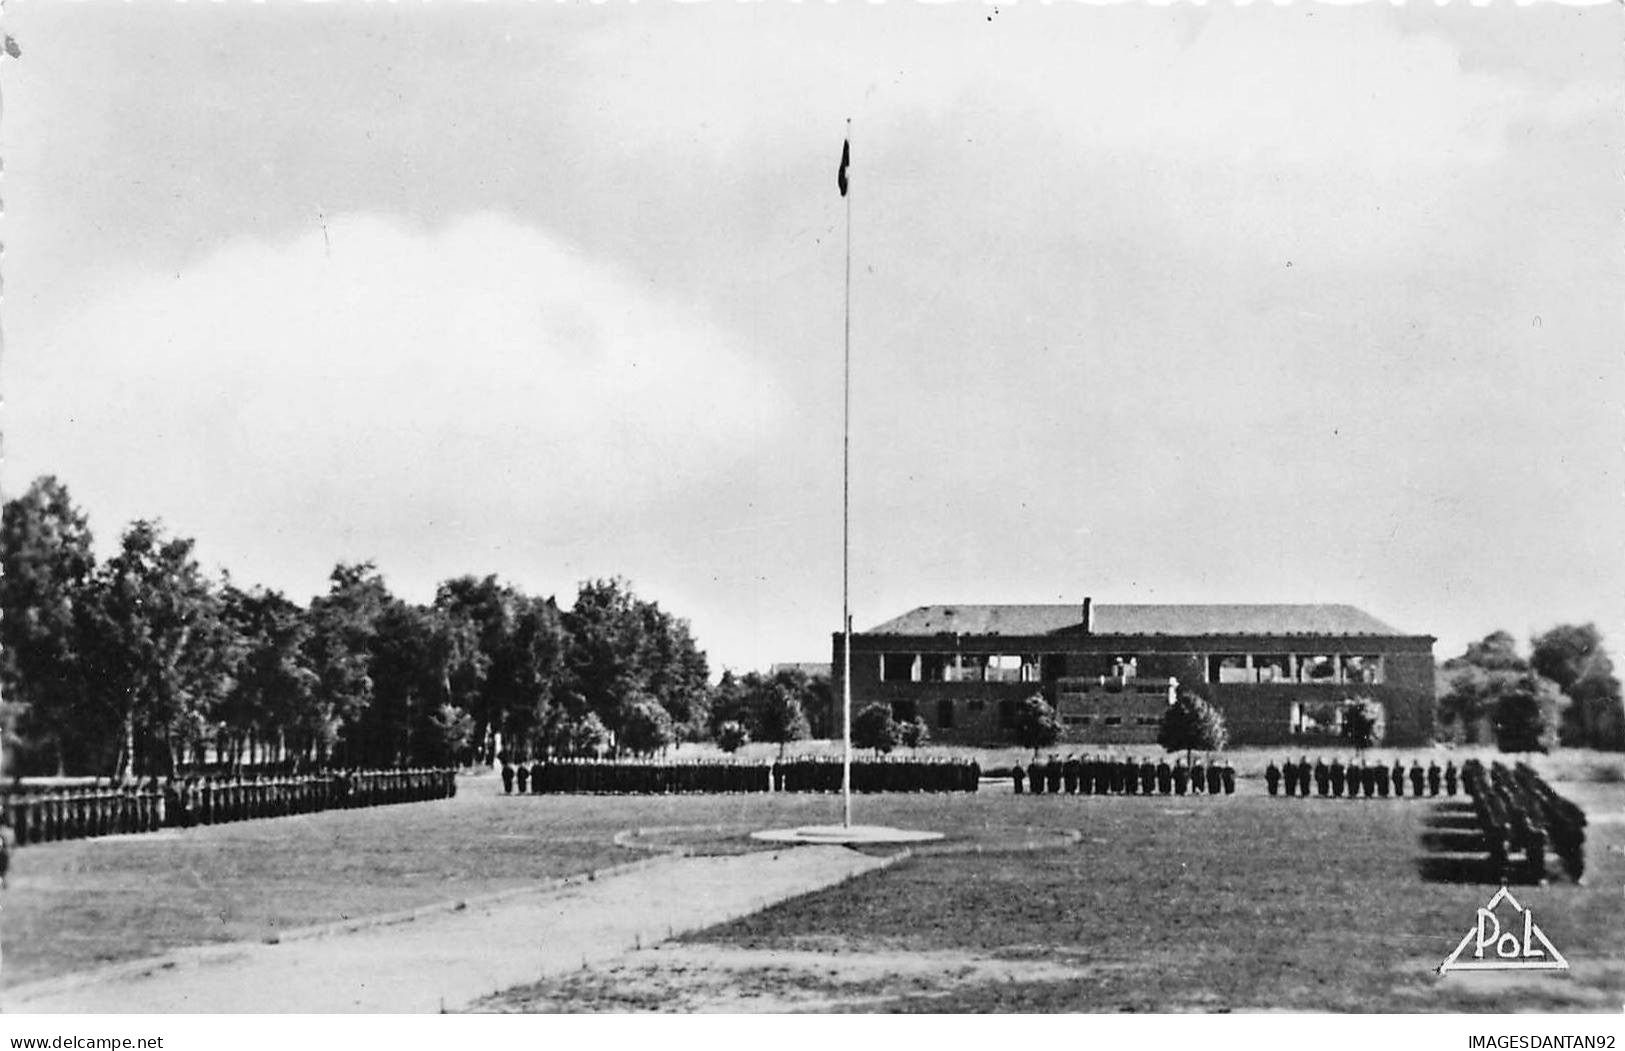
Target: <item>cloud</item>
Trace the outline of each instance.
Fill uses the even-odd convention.
[[[360,215],[334,217],[280,243],[238,240],[182,273],[131,279],[55,329],[29,332],[25,316],[16,325],[10,389],[16,409],[10,435],[22,470],[53,470],[124,514],[170,515],[260,563],[255,530],[286,515],[312,532],[302,542],[329,565],[343,547],[399,546],[400,534],[502,510],[506,527],[520,534],[616,509],[627,514],[722,472],[774,431],[777,384],[738,341],[698,313],[610,264],[587,257],[541,231],[493,216],[476,216],[430,231]]]

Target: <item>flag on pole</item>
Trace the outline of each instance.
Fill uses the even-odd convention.
[[[850,163],[850,147],[849,140],[844,140],[843,145],[843,150],[838,173],[838,185],[841,196],[845,197],[848,192],[848,170]]]

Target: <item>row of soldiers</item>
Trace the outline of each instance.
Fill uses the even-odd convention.
[[[562,794],[595,793],[622,794],[731,793],[766,792],[772,787],[767,765],[726,762],[676,762],[573,760],[553,760],[516,764],[503,763],[501,774],[505,793],[511,793],[516,783],[520,794]]]
[[[225,778],[221,777],[150,778],[119,784],[60,790],[31,790],[15,784],[4,796],[0,811],[19,845],[120,834],[145,833],[168,827],[183,827],[298,814],[347,807],[363,807],[448,797],[456,793],[455,772],[448,769],[410,769],[383,771],[339,771],[288,777]]]
[[[981,766],[974,760],[962,760],[939,757],[925,758],[887,757],[854,760],[851,764],[852,791],[861,793],[912,792],[977,792],[981,778]],[[800,758],[774,764],[775,790],[795,792],[837,792],[842,790],[843,764],[837,760],[813,758]]]
[[[1528,883],[1546,883],[1546,850],[1550,844],[1574,882],[1581,883],[1584,875],[1584,814],[1578,806],[1556,794],[1538,773],[1521,762],[1515,771],[1496,761],[1487,773],[1482,763],[1472,759],[1463,765],[1464,784],[1473,801],[1475,814],[1486,841],[1491,862],[1501,882],[1519,878]],[[1511,856],[1518,851],[1524,853],[1522,864],[1516,864]]]
[[[1396,758],[1391,768],[1380,762],[1373,763],[1353,758],[1346,764],[1338,757],[1329,764],[1319,757],[1312,766],[1306,756],[1295,762],[1289,759],[1278,765],[1272,759],[1265,769],[1266,790],[1273,797],[1283,789],[1286,796],[1308,797],[1312,791],[1321,798],[1373,798],[1404,797],[1408,780],[1412,798],[1439,797],[1442,785],[1451,798],[1457,794],[1459,773],[1452,760],[1443,769],[1433,760],[1426,770],[1414,759],[1409,770]]]
[[[1018,762],[1011,771],[1015,794],[1022,794],[1027,783],[1032,794],[1135,795],[1184,795],[1189,791],[1194,794],[1226,795],[1235,793],[1236,775],[1231,763],[1200,757],[1188,764],[1183,758],[1171,766],[1164,757],[1153,764],[1152,759],[1103,755],[1068,755],[1063,759],[1052,753],[1046,760],[1035,759],[1026,769]]]
[[[505,794],[562,794],[585,793],[636,794],[787,792],[839,792],[843,785],[843,763],[829,758],[799,758],[766,763],[753,763],[719,760],[676,762],[633,760],[549,760],[502,765],[501,776]],[[973,760],[887,758],[854,760],[851,765],[852,790],[859,792],[977,791],[981,767]]]

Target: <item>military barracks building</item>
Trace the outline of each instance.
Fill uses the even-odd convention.
[[[1380,740],[1390,745],[1416,745],[1432,740],[1434,669],[1432,636],[1403,634],[1355,607],[1343,605],[1096,605],[1088,598],[1080,604],[923,606],[852,637],[851,669],[854,712],[875,701],[888,703],[899,720],[923,716],[938,743],[1007,742],[1016,704],[1036,692],[1057,710],[1066,743],[1154,744],[1163,712],[1181,685],[1193,686],[1224,713],[1232,744],[1283,744],[1335,739],[1341,730],[1343,702],[1357,698],[1376,700],[1384,710]],[[843,637],[834,635],[832,694],[841,697]]]

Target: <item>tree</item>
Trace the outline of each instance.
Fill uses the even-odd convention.
[[[676,723],[697,730],[706,724],[708,669],[704,653],[695,646],[686,622],[663,613],[656,604],[639,601],[626,581],[616,578],[583,582],[574,605],[563,617],[568,640],[564,671],[569,691],[619,736],[619,721],[625,711],[623,700],[637,693],[652,695],[668,710]]]
[[[350,765],[359,762],[364,743],[359,738],[359,722],[372,703],[375,688],[372,677],[373,645],[380,615],[394,600],[372,562],[339,563],[329,575],[329,592],[312,601],[309,613],[311,629],[307,650],[309,665],[318,677],[312,725],[318,728],[318,761],[325,762],[336,753]]]
[[[368,765],[425,764],[436,747],[437,732],[432,722],[443,704],[465,713],[479,703],[490,661],[480,647],[477,623],[461,613],[393,600],[377,616],[371,644],[370,672],[374,686],[373,701],[358,722],[357,746]]]
[[[1520,679],[1498,697],[1494,711],[1494,729],[1498,748],[1504,752],[1548,752],[1556,745],[1559,720],[1560,692],[1550,680],[1531,672]]]
[[[1446,670],[1464,666],[1471,666],[1490,671],[1525,671],[1529,665],[1518,653],[1515,638],[1506,630],[1497,630],[1487,635],[1480,641],[1469,643],[1462,656],[1448,660],[1443,665]]]
[[[437,656],[442,647],[436,636],[439,625],[426,609],[392,598],[378,613],[369,647],[368,667],[373,689],[371,701],[346,730],[346,756],[351,763],[372,767],[391,767],[405,764],[414,753],[414,731],[444,703],[450,703],[437,683]]]
[[[516,740],[527,742],[539,735],[551,712],[557,705],[567,643],[561,614],[553,598],[541,599],[519,596],[511,635],[504,640],[504,649],[492,655],[493,665],[489,679],[492,692],[491,710],[505,728],[505,733]]]
[[[428,765],[439,766],[460,765],[467,757],[475,730],[474,720],[471,715],[449,704],[442,704],[430,717],[429,731],[422,750],[422,758]]]
[[[1499,697],[1529,671],[1529,664],[1518,654],[1513,636],[1506,631],[1494,631],[1480,641],[1469,644],[1462,655],[1444,662],[1442,669],[1447,675],[1448,688],[1438,701],[1438,717],[1441,725],[1455,728],[1466,743],[1477,743],[1485,726],[1490,722]]]
[[[83,746],[98,732],[86,703],[88,685],[81,632],[95,568],[89,519],[74,505],[66,487],[52,476],[37,478],[22,496],[6,504],[0,529],[0,675],[9,706],[22,712],[18,727],[28,742],[40,745],[55,773],[64,773],[70,765],[78,769],[95,769]]]
[[[788,742],[806,738],[809,733],[809,726],[798,695],[789,684],[774,679],[761,682],[752,693],[750,708],[754,718],[752,735],[754,739],[778,744],[781,757]]]
[[[1349,700],[1344,706],[1341,736],[1360,754],[1380,741],[1384,714],[1380,705],[1371,698]]]
[[[911,749],[915,749],[929,742],[931,738],[929,728],[922,716],[916,714],[912,719],[901,724],[899,729],[901,742]]]
[[[1051,746],[1059,740],[1062,727],[1054,709],[1045,701],[1041,694],[1036,693],[1019,702],[1015,707],[1012,733],[1015,741],[1024,748],[1031,748],[1036,756],[1039,749]]]
[[[652,697],[644,695],[632,701],[622,719],[622,740],[618,743],[637,755],[651,755],[669,748],[676,739],[673,719],[666,709]]]
[[[1559,625],[1532,640],[1530,666],[1538,673],[1553,682],[1570,700],[1564,710],[1562,732],[1565,742],[1574,745],[1615,749],[1625,748],[1625,703],[1622,699],[1621,685],[1595,624]]]
[[[888,705],[877,702],[866,706],[853,718],[852,733],[852,743],[855,747],[872,749],[878,754],[890,753],[899,742],[899,730]]]
[[[744,681],[730,669],[725,669],[718,681],[711,689],[707,705],[710,734],[720,740],[721,728],[728,723],[735,723],[748,731],[752,721],[749,709],[749,690]]]
[[[88,663],[98,701],[120,727],[121,742],[113,773],[120,778],[149,771],[173,773],[181,750],[199,747],[211,734],[216,711],[229,689],[238,640],[222,616],[220,595],[192,558],[193,540],[167,537],[159,523],[144,520],[133,523],[123,535],[120,551],[96,575],[95,600],[87,612],[91,628]]]
[[[1568,692],[1572,702],[1567,710],[1577,713],[1570,721],[1578,724],[1576,735],[1580,742],[1590,747],[1615,750],[1625,750],[1625,698],[1622,694],[1620,680],[1612,675],[1600,676],[1589,676],[1579,679]]]
[[[722,724],[716,731],[715,738],[718,746],[725,752],[731,754],[736,752],[750,741],[749,733],[740,722],[730,720]]]
[[[577,715],[568,715],[561,710],[552,715],[551,724],[547,729],[547,738],[551,751],[564,756],[585,757],[598,755],[609,745],[610,733],[596,713],[584,711]]]
[[[692,738],[700,736],[708,722],[709,668],[706,656],[695,644],[688,621],[666,613],[655,603],[639,602],[645,645],[645,666],[644,689],[666,709],[680,735]]]
[[[277,591],[243,591],[228,583],[222,593],[222,615],[239,637],[237,660],[231,672],[232,684],[219,711],[234,761],[241,761],[245,750],[253,763],[256,743],[286,742],[300,758],[315,758],[325,743],[330,744],[330,731],[317,704],[316,691],[320,679],[311,666],[307,649],[312,629],[304,610]]]
[[[1186,751],[1188,761],[1193,751],[1222,751],[1229,741],[1223,714],[1195,692],[1181,690],[1165,712],[1158,736],[1158,743],[1167,751]]]

